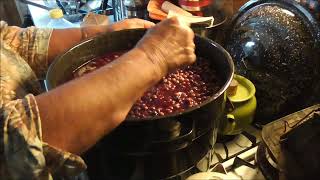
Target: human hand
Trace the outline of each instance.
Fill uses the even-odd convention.
[[[194,38],[194,34],[190,27],[187,26],[180,21],[176,17],[172,17],[174,18],[167,19],[161,22],[147,32],[145,36],[137,43],[136,48],[144,52],[148,58],[156,65],[157,69],[163,77],[168,71],[171,71],[183,65],[191,64],[196,61]]]
[[[127,19],[117,22],[113,24],[109,25],[110,31],[117,31],[127,29],[145,28],[150,28],[154,26],[155,24],[152,22],[141,19],[135,18],[131,18],[133,19]]]

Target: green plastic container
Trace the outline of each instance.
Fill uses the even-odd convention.
[[[255,95],[256,89],[252,82],[244,77],[239,75],[235,75],[234,78],[238,83],[237,89],[235,95],[226,95],[230,103],[230,108],[226,108],[226,115],[221,122],[220,130],[220,134],[225,135],[233,135],[240,134],[243,130],[243,129],[251,124],[253,120],[257,104]]]

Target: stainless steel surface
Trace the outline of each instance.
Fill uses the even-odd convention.
[[[142,7],[147,5],[149,1],[150,0],[122,0],[124,1],[124,5],[128,7]]]
[[[127,17],[130,18],[137,18],[146,19],[148,17],[147,8],[148,0],[124,0],[124,4]]]
[[[21,2],[25,4],[27,4],[41,8],[47,10],[51,10],[52,8],[51,7],[47,7],[47,6],[36,3],[31,1],[25,0],[18,0]]]
[[[112,3],[114,11],[114,21],[120,21],[127,18],[127,14],[125,9],[124,2],[123,0],[112,0]]]
[[[102,0],[93,0],[95,1],[90,1],[86,2],[83,6],[81,6],[80,10],[82,10],[88,12],[93,11],[91,10],[96,10],[100,8],[102,4]],[[59,0],[62,1],[64,0]],[[67,0],[66,2],[68,2]]]
[[[126,9],[126,13],[128,18],[135,18],[146,19],[148,15],[147,16],[147,11],[145,10],[130,10]]]

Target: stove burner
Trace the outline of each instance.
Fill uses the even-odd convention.
[[[219,134],[217,138],[217,143],[226,143],[231,141],[234,140],[237,135],[221,135]]]
[[[274,167],[275,163],[271,158],[270,155],[268,158],[268,152],[265,143],[261,142],[258,147],[256,155],[256,161],[259,168],[266,179],[269,180],[279,179],[279,175],[278,170]]]
[[[204,172],[214,168],[217,164],[221,163],[227,163],[230,169],[233,162],[233,159],[241,157],[243,160],[249,160],[249,158],[254,159],[254,154],[257,148],[257,144],[261,141],[260,133],[260,129],[253,126],[248,127],[240,134],[232,136],[226,136],[218,135],[216,144],[214,146],[208,153],[196,166],[200,171]],[[252,158],[250,154],[246,153],[248,151],[252,152]],[[236,159],[236,165],[242,160],[238,161]],[[247,154],[243,157],[242,154]],[[232,160],[231,164],[227,161],[231,161]],[[241,165],[245,165],[242,163],[240,163]]]
[[[272,165],[275,169],[279,170],[278,164],[275,162],[273,156],[272,158],[272,154],[271,156],[268,150],[266,150],[265,153],[265,155],[267,159],[271,166]]]
[[[237,158],[236,156],[232,165],[232,168],[235,169],[241,166],[243,166],[243,165],[251,168],[254,169],[256,168],[256,165],[252,164],[249,162],[245,160],[240,158],[237,156]]]
[[[217,141],[217,143],[221,143],[225,152],[225,158],[222,162],[226,161],[237,156],[239,154],[240,154],[257,145],[257,138],[253,135],[245,131],[244,131],[239,135],[234,135],[218,136]],[[239,149],[237,153],[236,154],[230,153],[230,150],[232,150],[232,148],[228,147],[228,143],[229,144],[232,143],[239,147]],[[243,139],[238,136],[242,136],[247,140],[243,141],[245,140]],[[245,142],[246,142],[245,145],[240,145]],[[248,143],[250,144],[252,145],[248,145]]]

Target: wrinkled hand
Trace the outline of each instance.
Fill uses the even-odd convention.
[[[150,28],[154,26],[155,24],[152,22],[136,18],[132,18],[134,19],[126,19],[115,23],[110,25],[110,27],[109,25],[110,31],[117,31],[127,29],[145,28]]]
[[[192,63],[196,61],[194,38],[194,34],[190,27],[183,24],[175,17],[168,19],[161,22],[147,32],[147,34],[140,40],[136,46],[136,48],[142,50],[152,62],[156,65],[157,69],[163,76],[169,71],[171,71],[183,65],[187,65]]]

